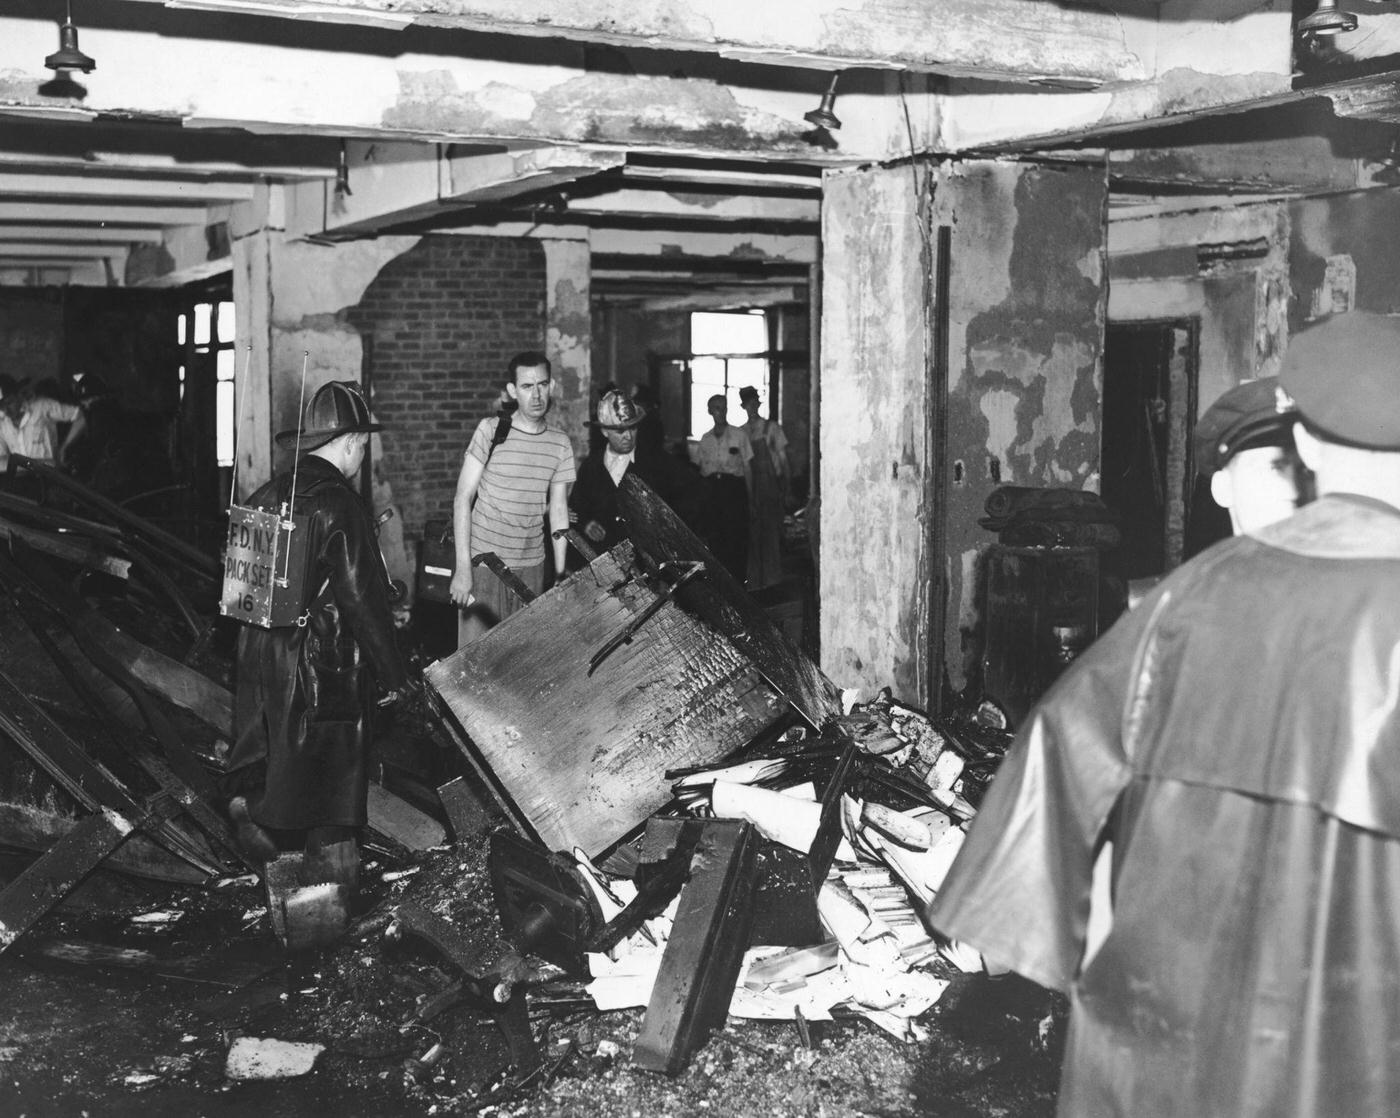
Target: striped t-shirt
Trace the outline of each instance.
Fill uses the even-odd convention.
[[[500,418],[492,417],[481,421],[465,453],[486,464],[471,513],[471,537],[473,553],[495,552],[508,567],[521,568],[544,562],[544,522],[550,485],[554,482],[573,483],[576,473],[572,442],[562,431],[548,427],[537,433],[526,432],[513,424],[505,441],[491,452],[490,444]]]

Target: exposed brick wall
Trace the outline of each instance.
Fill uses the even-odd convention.
[[[388,475],[403,516],[406,536],[420,539],[425,519],[449,516],[462,454],[479,419],[494,413],[509,358],[522,350],[544,348],[546,278],[543,250],[534,240],[467,236],[429,236],[383,269],[348,317],[371,345],[376,417],[387,426],[382,438]]]

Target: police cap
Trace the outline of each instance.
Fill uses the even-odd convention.
[[[1400,451],[1400,318],[1364,312],[1354,312],[1333,317],[1301,332],[1290,342],[1282,361],[1279,380],[1310,427],[1333,442],[1379,450]]]
[[[1287,445],[1291,437],[1291,425],[1295,415],[1291,404],[1280,390],[1278,377],[1264,377],[1238,384],[1221,395],[1198,420],[1195,432],[1195,452],[1197,468],[1202,475],[1209,475],[1220,469],[1238,452],[1254,447]]]

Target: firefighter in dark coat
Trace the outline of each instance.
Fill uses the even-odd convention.
[[[619,518],[618,491],[624,477],[631,473],[646,483],[688,523],[694,523],[694,480],[661,448],[639,442],[638,433],[648,414],[643,406],[616,389],[606,392],[598,403],[596,420],[589,423],[603,433],[604,447],[588,456],[579,468],[577,479],[570,494],[570,510],[582,533],[601,551],[610,549],[627,536],[626,524]]]
[[[229,811],[245,849],[263,861],[304,836],[308,873],[355,888],[359,870],[354,831],[365,824],[371,722],[377,687],[387,692],[380,706],[399,697],[407,685],[406,668],[395,639],[389,581],[369,511],[350,481],[360,470],[370,433],[380,429],[354,384],[330,383],[319,388],[307,406],[301,430],[278,434],[278,445],[295,445],[300,456],[293,470],[280,474],[253,494],[250,505],[273,510],[290,501],[293,515],[307,518],[309,560],[304,589],[305,610],[298,625],[265,629],[246,625],[240,634],[237,655],[236,740],[229,762],[235,786],[246,792],[230,800]]]

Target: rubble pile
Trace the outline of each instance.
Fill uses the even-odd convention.
[[[587,1096],[568,1084],[595,1076],[642,1099],[645,1081],[701,1083],[745,1067],[807,1071],[836,1034],[890,1057],[868,1038],[925,1043],[933,1011],[960,973],[982,971],[977,954],[937,936],[923,919],[1010,739],[1004,715],[990,702],[933,716],[884,692],[865,703],[841,695],[644,492],[631,541],[601,556],[479,640],[425,669],[427,700],[397,729],[435,753],[434,765],[371,788],[362,893],[345,941],[327,950],[305,928],[316,907],[279,857],[262,868],[245,863],[217,803],[213,787],[232,728],[227,663],[219,664],[210,566],[187,554],[158,561],[149,528],[130,516],[86,530],[89,551],[37,559],[28,528],[10,533],[0,577],[29,642],[89,705],[86,720],[0,666],[0,686],[13,693],[3,730],[21,757],[71,799],[42,856],[0,893],[1,955],[11,946],[77,964],[179,970],[159,953],[55,944],[45,917],[96,866],[128,871],[131,851],[219,900],[223,949],[281,945],[280,993],[265,998],[268,967],[230,967],[221,979],[262,1006],[223,1030],[215,1073],[231,1081],[344,1074],[345,1060],[381,1061],[376,1090],[393,1081],[428,1110],[492,1111],[558,1083],[557,1099]],[[133,583],[112,596],[120,627],[52,566],[115,578],[109,560],[121,556]],[[179,937],[190,924],[178,902],[138,914],[131,926]],[[142,645],[124,621],[145,609],[162,639]],[[777,1078],[767,1109],[783,1113],[796,1087]],[[69,515],[14,506],[0,513],[38,523]],[[76,529],[43,542],[70,549]]]

